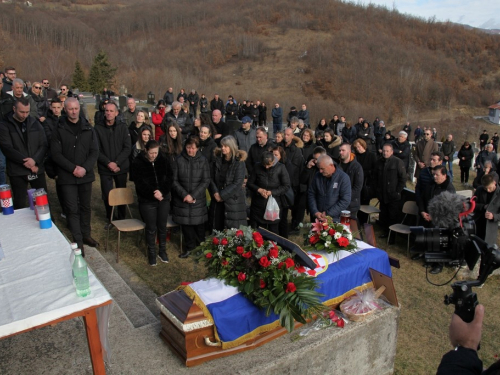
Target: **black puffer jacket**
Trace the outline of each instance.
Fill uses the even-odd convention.
[[[124,121],[119,121],[116,117],[114,125],[108,126],[103,123],[96,124],[95,131],[98,137],[99,145],[98,172],[99,174],[108,175],[123,174],[128,172],[130,167],[131,142],[129,130]],[[108,168],[109,162],[115,162],[121,170],[117,173],[115,173]]]
[[[172,171],[169,164],[163,156],[160,153],[154,162],[150,162],[143,150],[134,160],[131,168],[131,172],[134,176],[134,181],[139,203],[158,202],[154,195],[154,191],[160,190],[165,200],[170,200],[170,194],[172,183]]]
[[[81,184],[95,181],[94,167],[97,161],[99,153],[98,139],[93,127],[86,120],[81,117],[76,125],[68,124],[67,117],[61,117],[59,121],[56,129],[54,129],[50,147],[53,161],[58,166],[58,176],[57,183],[61,185],[70,184]],[[73,171],[77,165],[83,167],[86,171],[86,176],[79,178],[74,176]],[[81,132],[76,136],[70,127],[80,126]]]
[[[246,160],[247,152],[239,150],[236,157],[230,164],[227,171],[224,185],[220,188],[217,187],[220,175],[222,164],[222,157],[221,149],[217,148],[215,151],[215,158],[212,164],[211,173],[212,177],[210,185],[210,194],[219,193],[224,203],[225,213],[225,217],[224,224],[225,228],[239,228],[240,225],[247,225],[247,217],[245,197],[245,190],[242,185],[245,177],[246,170],[244,161]]]
[[[8,114],[5,120],[0,122],[0,148],[5,156],[7,161],[7,170],[9,176],[26,176],[31,174],[31,170],[25,167],[23,159],[28,157],[33,159],[38,167],[38,174],[44,173],[44,162],[48,148],[46,137],[42,126],[38,120],[30,116],[25,120],[26,128],[26,141],[21,130],[16,122],[13,118],[13,112]]]
[[[190,157],[184,150],[178,158],[173,166],[173,182],[172,186],[173,196],[173,209],[174,221],[181,225],[198,225],[204,223],[208,220],[208,216],[206,202],[206,190],[209,186],[210,182],[210,168],[207,159],[198,151],[194,157]],[[188,194],[197,201],[191,204],[182,201]]]
[[[261,188],[271,191],[272,195],[276,200],[280,208],[280,216],[281,214],[281,197],[290,188],[290,180],[285,165],[277,162],[276,158],[273,165],[269,170],[260,163],[256,164],[247,184],[248,188],[253,192],[253,196],[251,204],[251,209],[250,218],[257,223],[262,224],[275,224],[279,223],[279,218],[275,221],[269,221],[264,219],[264,215],[268,200],[256,191]]]
[[[275,146],[274,142],[273,141],[268,139],[268,140],[264,146],[260,146],[258,143],[254,143],[250,148],[248,152],[248,157],[246,161],[246,165],[249,176],[251,174],[256,164],[261,162],[261,157],[264,151],[266,151],[271,147]]]
[[[46,98],[42,96],[36,95],[33,93],[31,93],[31,97],[35,103],[36,105],[37,115],[38,113],[37,120],[41,117],[47,117],[47,115],[49,108],[49,104],[47,98]]]

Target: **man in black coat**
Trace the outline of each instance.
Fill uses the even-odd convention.
[[[294,171],[293,175],[289,176],[292,189],[294,193],[294,204],[292,208],[290,206],[292,218],[292,228],[296,228],[300,222],[297,209],[298,207],[299,187],[300,183],[299,179],[304,165],[304,160],[302,152],[303,143],[299,137],[295,137],[292,128],[287,128],[284,132],[283,148],[286,156],[286,161],[291,163],[294,167]]]
[[[111,100],[105,107],[105,120],[95,125],[95,131],[98,137],[99,145],[98,170],[100,176],[102,197],[105,206],[107,220],[112,221],[111,213],[112,209],[108,200],[109,193],[113,188],[113,181],[116,188],[126,188],[127,176],[130,166],[131,140],[127,125],[117,119],[118,113],[118,106]],[[125,205],[118,208],[118,219],[123,219],[125,216]],[[104,229],[108,229],[111,223],[107,223]]]
[[[250,148],[248,152],[248,157],[246,161],[247,173],[249,175],[251,174],[256,164],[261,162],[261,155],[271,147],[274,146],[274,142],[268,139],[268,135],[264,127],[258,127],[256,130],[256,142]]]
[[[182,106],[180,102],[174,101],[172,104],[172,108],[170,112],[166,113],[164,117],[161,125],[162,129],[167,129],[170,121],[173,120],[180,128],[182,132],[183,139],[185,139],[192,133],[194,129],[194,125],[192,120],[190,116],[182,110]]]
[[[406,184],[406,171],[403,162],[394,156],[392,144],[386,142],[382,149],[382,157],[377,162],[376,166],[375,181],[375,185],[377,196],[380,202],[380,209],[381,211],[379,221],[383,230],[383,234],[379,238],[387,238],[389,233],[389,226],[397,223],[400,219],[402,207],[401,193]],[[395,235],[391,236],[390,243],[395,243]]]
[[[163,99],[167,105],[172,105],[172,104],[174,100],[173,88],[171,87],[169,87],[165,93],[163,97]]]
[[[455,145],[454,143],[452,134],[448,134],[446,140],[442,143],[441,152],[442,152],[444,156],[443,165],[447,167],[450,175],[453,180],[453,158],[455,151]]]
[[[85,118],[80,117],[80,104],[76,98],[68,98],[64,104],[66,116],[61,118],[53,132],[50,146],[52,158],[58,169],[58,175],[57,184],[61,185],[68,225],[74,239],[84,255],[83,247],[84,243],[94,247],[99,245],[91,236],[91,205],[92,183],[95,179],[94,170],[99,154],[98,141],[94,129]]]
[[[220,98],[218,94],[215,94],[213,99],[211,100],[210,105],[210,109],[211,111],[218,110],[221,112],[222,116],[223,116],[225,112],[225,108],[224,103]]]
[[[227,124],[222,120],[223,113],[220,110],[216,109],[212,111],[212,122],[215,128],[216,132],[213,137],[219,147],[220,147],[220,142],[222,138],[229,135],[233,135],[233,129]]]
[[[15,103],[13,107],[13,112],[9,113],[4,120],[0,121],[0,146],[6,158],[7,164],[7,170],[10,180],[12,190],[14,207],[16,209],[27,207],[27,195],[26,193],[28,182],[33,189],[43,188],[47,191],[44,169],[44,161],[47,151],[48,145],[42,125],[37,119],[30,116],[30,103],[27,98],[19,98]]]
[[[361,192],[364,180],[364,175],[362,166],[356,161],[354,153],[351,152],[351,145],[346,143],[341,145],[339,150],[340,154],[340,168],[349,176],[351,183],[351,201],[348,208],[351,214],[351,218],[357,218],[357,214],[360,208]]]
[[[190,112],[193,116],[195,118],[197,117],[197,113],[199,100],[199,96],[197,92],[193,89],[189,95],[188,95],[187,99],[189,103],[189,110]]]
[[[404,131],[400,131],[397,139],[391,142],[393,147],[394,152],[394,156],[403,161],[407,173],[408,173],[411,150],[410,142],[409,144],[408,139],[408,133]]]

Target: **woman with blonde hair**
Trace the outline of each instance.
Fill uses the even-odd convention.
[[[136,113],[136,117],[135,121],[132,121],[129,127],[129,131],[131,139],[131,144],[134,145],[137,141],[139,137],[139,130],[145,125],[151,126],[150,125],[150,120],[149,116],[147,112],[142,110],[138,110]],[[151,131],[152,138],[150,139],[154,139],[154,132],[152,127],[150,127]]]
[[[47,116],[49,108],[49,104],[47,98],[43,96],[43,88],[41,82],[34,82],[30,88],[29,93],[33,99],[36,105],[37,118],[40,122],[44,122]]]
[[[306,163],[312,154],[316,146],[316,140],[314,135],[314,131],[308,128],[304,129],[301,135],[301,140],[302,140],[304,144],[302,150],[304,161],[305,159]]]
[[[245,190],[243,186],[246,171],[245,162],[247,155],[245,151],[239,150],[234,136],[227,136],[221,139],[221,147],[214,150],[214,158],[211,168],[211,175],[210,192],[212,197],[210,209],[210,217],[213,221],[213,229],[220,230],[228,228],[239,228],[240,225],[247,225],[246,216]]]

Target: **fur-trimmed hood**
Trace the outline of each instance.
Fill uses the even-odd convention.
[[[338,136],[334,136],[333,140],[332,141],[328,146],[328,148],[333,148],[341,145],[342,143],[342,138]]]
[[[236,154],[236,160],[243,162],[246,161],[247,157],[247,152],[246,152],[242,150],[238,150]],[[217,157],[222,157],[222,151],[220,147],[214,149],[214,155]]]
[[[298,136],[294,136],[292,141],[294,142],[296,147],[301,148],[303,148],[304,144],[302,140]]]

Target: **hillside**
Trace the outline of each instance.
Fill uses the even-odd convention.
[[[167,1],[121,2],[104,5],[105,1],[79,0],[39,3],[31,8],[3,3],[0,15],[0,45],[9,45],[0,50],[1,64],[17,66],[19,76],[32,81],[46,75],[55,83],[70,82],[76,59],[88,71],[94,55],[103,49],[118,68],[115,91],[125,88],[132,94],[143,97],[150,91],[160,97],[169,85],[176,90],[194,88],[210,97],[217,91],[224,97],[231,93],[238,99],[260,99],[270,103],[279,101],[284,108],[304,102],[318,115],[332,117],[332,111],[345,114],[352,120],[359,115],[367,117],[381,116],[387,119],[413,117],[416,113],[454,108],[458,106],[473,107],[489,105],[500,97],[500,37],[458,25],[437,23],[404,16],[395,11],[372,5],[364,7],[333,0],[303,2],[295,0],[267,1],[217,0],[181,2]]]

